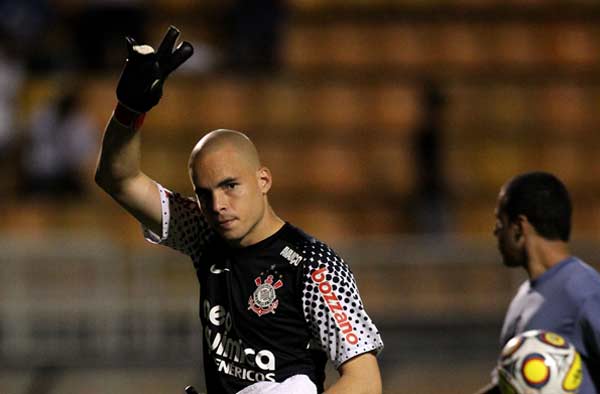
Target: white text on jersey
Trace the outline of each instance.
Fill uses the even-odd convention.
[[[281,251],[280,255],[287,259],[290,264],[294,266],[297,266],[303,259],[304,258],[289,247],[287,246]]]
[[[232,330],[232,320],[231,315],[226,308],[220,305],[212,305],[206,299],[203,304],[203,316],[207,321],[204,329],[205,345],[208,352],[216,362],[218,371],[247,381],[275,381],[275,373],[270,371],[276,371],[276,358],[272,351],[266,349],[258,350],[245,346],[241,339],[237,338]]]

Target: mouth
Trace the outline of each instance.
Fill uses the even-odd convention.
[[[233,218],[229,218],[227,219],[218,219],[216,222],[219,228],[226,230],[231,228],[234,224],[237,219]]]

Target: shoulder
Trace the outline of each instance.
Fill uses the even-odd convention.
[[[289,259],[293,259],[302,266],[324,264],[331,262],[337,262],[342,260],[334,250],[325,243],[287,222],[286,227],[280,238],[287,246],[282,250],[281,255]]]
[[[299,271],[304,272],[305,279],[310,282],[319,281],[320,278],[330,280],[334,277],[344,278],[346,281],[350,281],[353,276],[350,269],[342,257],[332,248],[324,242],[296,227],[287,223],[287,230],[283,236],[284,241],[287,246],[283,248],[280,254],[292,264],[298,267]]]
[[[565,286],[568,296],[577,303],[585,301],[588,298],[600,295],[600,273],[595,269],[586,263],[576,258],[573,263],[566,267],[568,276],[565,282]]]
[[[200,228],[208,230],[208,225],[204,218],[197,202],[194,198],[182,195],[182,194],[159,187],[163,211],[166,211],[170,217],[174,219],[178,226],[199,226]]]
[[[334,249],[324,242],[296,227],[292,226],[290,227],[295,235],[295,239],[291,243],[303,259],[303,265],[307,267],[319,268],[317,267],[327,265],[346,264]]]
[[[185,196],[177,192],[174,192],[165,188],[161,186],[164,193],[164,197],[168,199],[170,203],[175,203],[182,208],[194,211],[201,212],[195,199],[191,197]]]
[[[523,281],[519,287],[513,298],[513,300],[519,298],[528,294],[531,288],[531,283],[528,279],[524,281]]]

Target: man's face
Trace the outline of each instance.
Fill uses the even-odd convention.
[[[192,165],[192,182],[195,188],[198,203],[206,220],[215,231],[226,240],[243,245],[247,239],[251,238],[253,230],[265,215],[266,207],[266,201],[258,171],[254,168],[238,153],[232,148],[225,147],[215,151],[200,155]]]
[[[526,266],[526,252],[523,243],[522,235],[520,233],[518,224],[511,222],[503,208],[503,204],[505,197],[505,189],[503,188],[500,193],[495,211],[496,222],[493,233],[497,240],[498,248],[503,259],[503,263],[509,267]]]

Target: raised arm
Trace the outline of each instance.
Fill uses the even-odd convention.
[[[128,57],[117,87],[118,104],[107,125],[103,139],[95,175],[95,182],[144,225],[156,233],[161,232],[161,206],[159,193],[154,181],[142,172],[140,166],[141,142],[138,130],[141,126],[146,112],[158,103],[162,95],[162,87],[168,75],[189,58],[193,52],[192,46],[184,41],[174,51],[173,48],[180,32],[171,25],[157,51],[147,45],[139,45],[131,38],[127,38]]]

